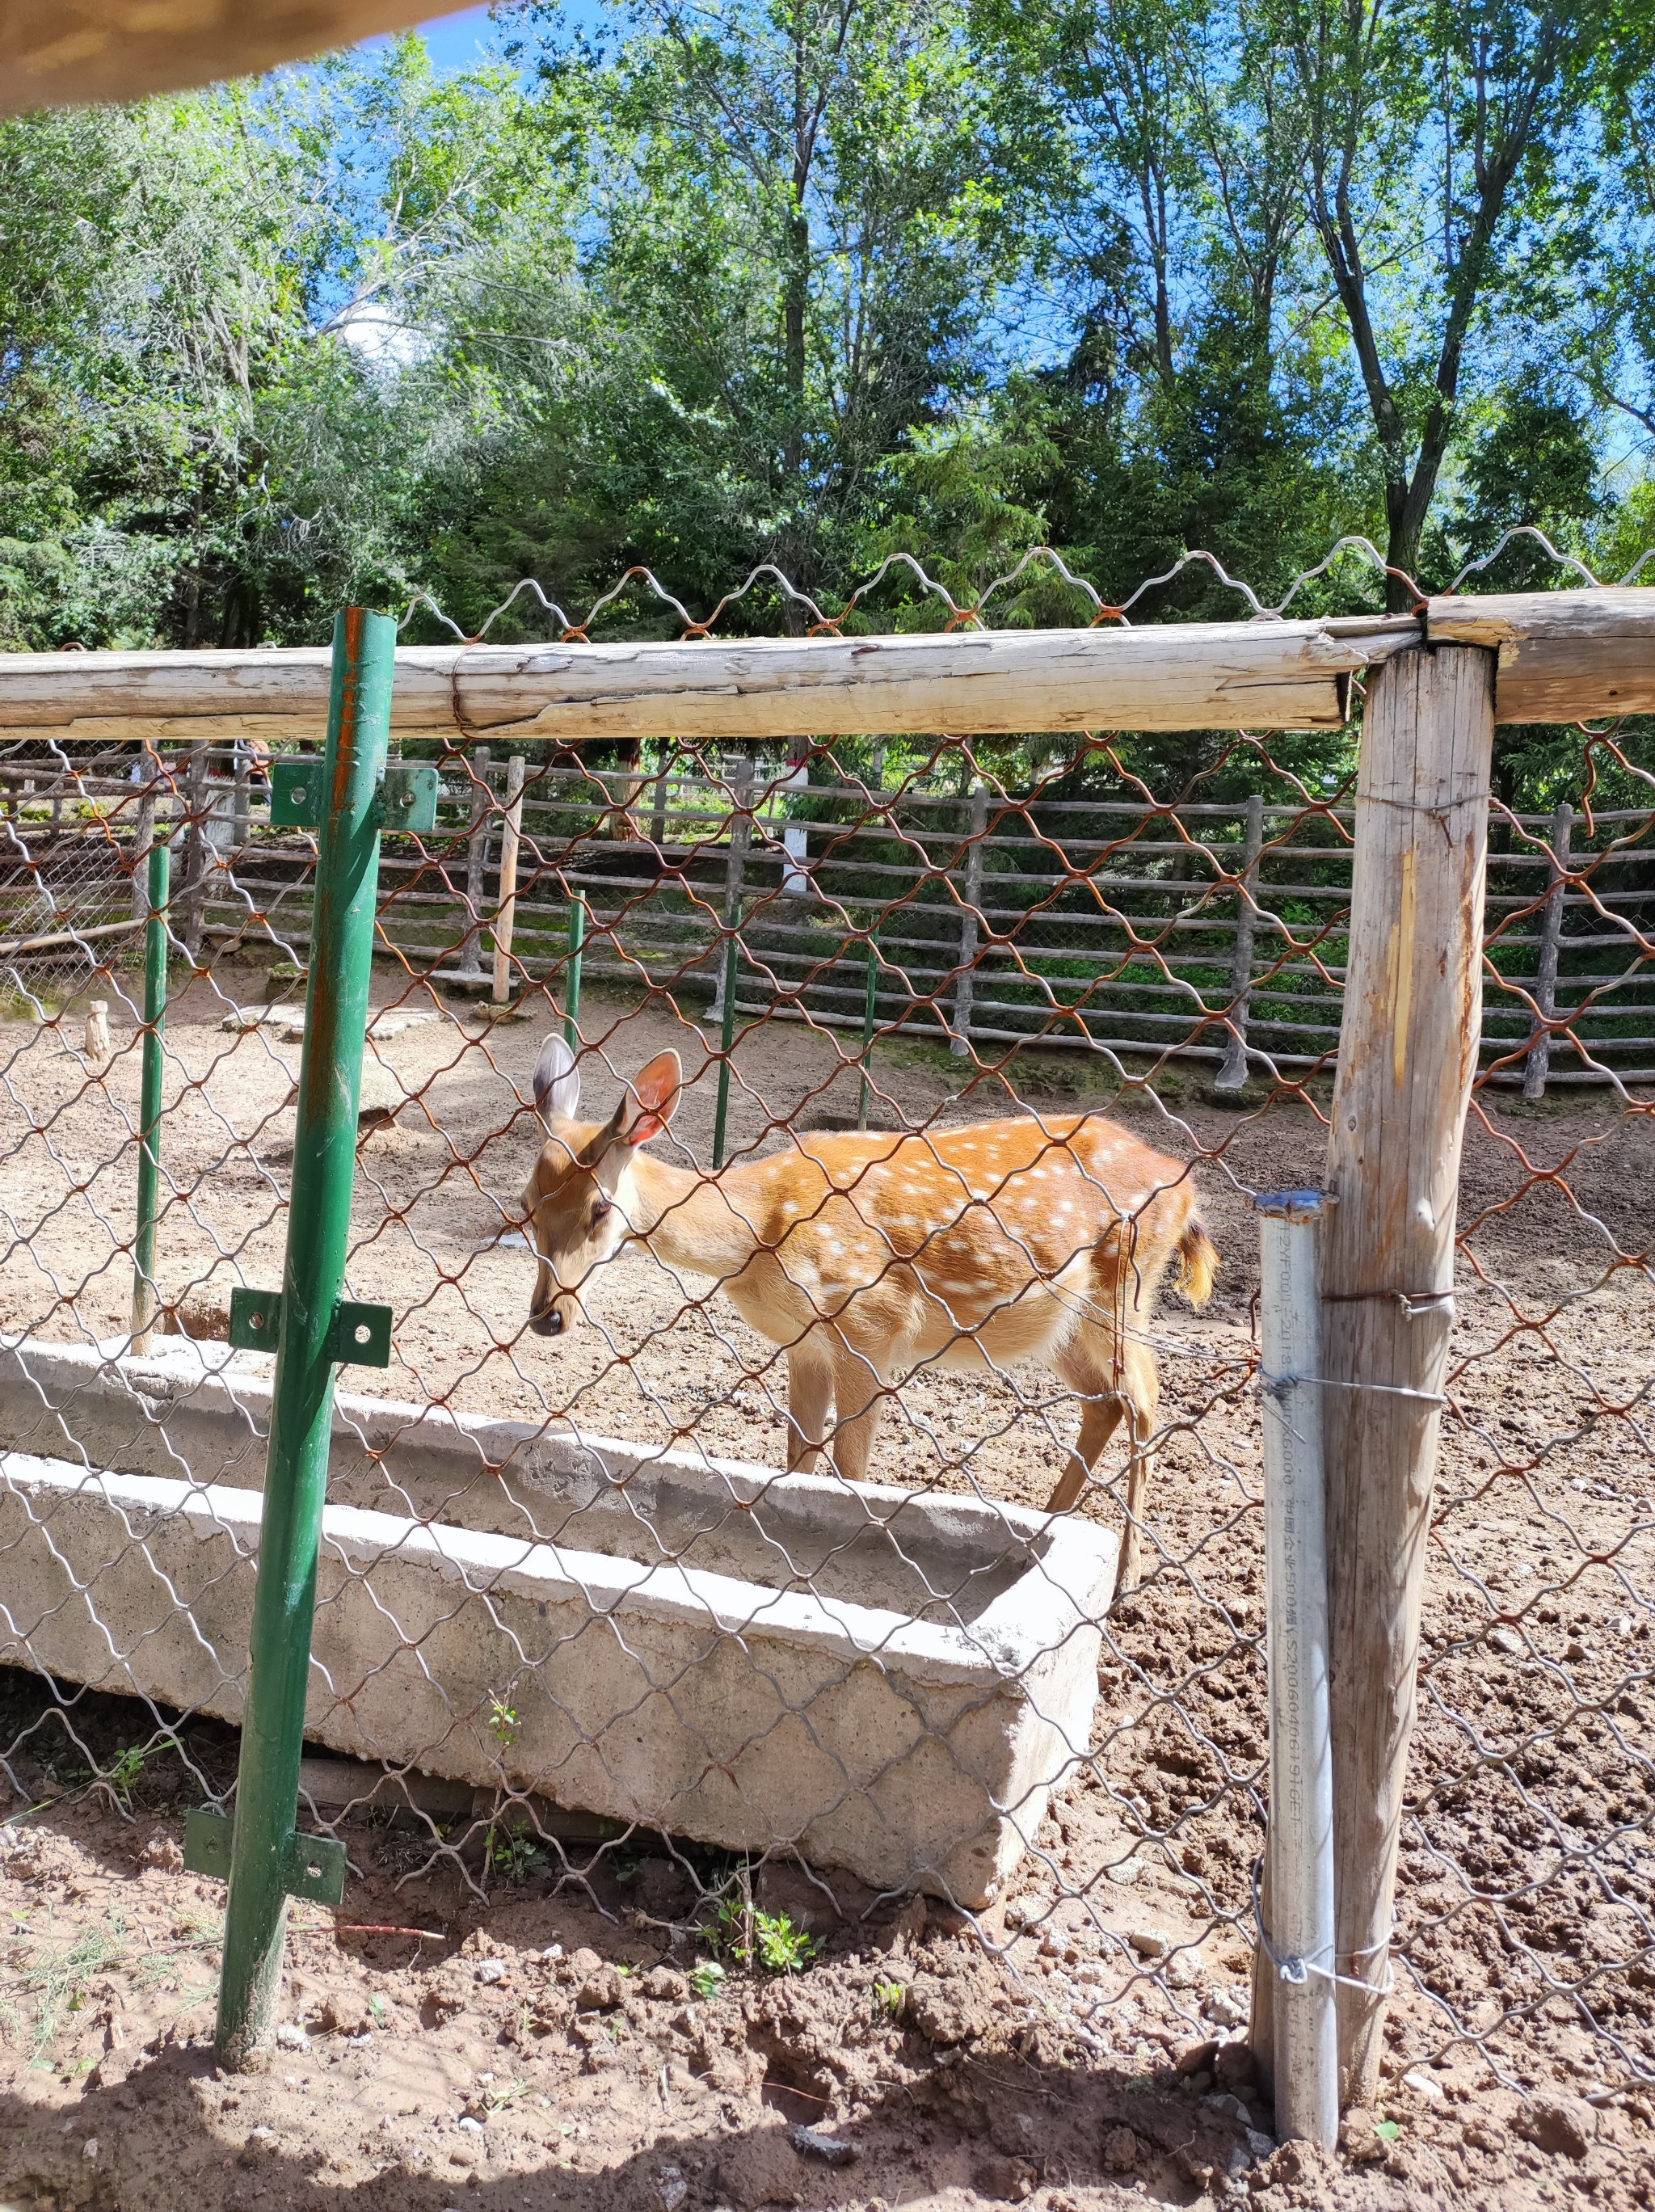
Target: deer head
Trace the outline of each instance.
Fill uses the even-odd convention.
[[[615,1255],[632,1233],[639,1215],[631,1188],[637,1149],[665,1131],[679,1103],[682,1070],[676,1053],[668,1050],[650,1061],[627,1087],[609,1121],[600,1125],[578,1121],[579,1077],[568,1046],[555,1034],[543,1046],[535,1071],[533,1095],[548,1135],[522,1195],[538,1261],[529,1324],[537,1335],[556,1336],[573,1328],[581,1310],[581,1293],[594,1271]]]

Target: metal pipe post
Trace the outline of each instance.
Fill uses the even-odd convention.
[[[1339,2128],[1339,2069],[1334,1965],[1335,1920],[1331,1741],[1329,1699],[1328,1591],[1317,1242],[1324,1201],[1321,1193],[1298,1191],[1261,1198],[1261,1323],[1270,1782],[1267,1924],[1259,1929],[1273,1980],[1274,2093],[1278,2133],[1333,2149]]]
[[[217,2036],[218,2058],[227,2067],[248,2066],[272,2033],[278,1998],[309,1669],[317,1564],[330,1442],[336,1323],[349,1241],[378,875],[381,792],[387,755],[397,627],[393,619],[351,608],[336,617],[288,1228],[233,1844]]]
[[[571,892],[567,928],[567,961],[565,989],[564,1039],[572,1054],[578,1057],[580,1050],[579,1026],[583,951],[585,932],[585,903],[579,890]]]
[[[727,938],[720,988],[722,1005],[720,1057],[716,1098],[712,1164],[716,1170],[724,1163],[730,1085],[731,1062],[735,1024],[739,936],[733,927]]]
[[[164,840],[152,843],[148,857],[144,994],[144,1030],[142,1054],[139,1146],[131,1331],[133,1352],[141,1354],[150,1351],[158,1304],[155,1279],[155,1260],[159,1192],[159,1142],[163,1068],[163,1032],[167,998],[170,848]]]
[[[870,929],[866,947],[866,966],[858,1128],[864,1131],[867,1129],[870,1093],[869,1067],[876,1021],[878,948],[876,932]]]

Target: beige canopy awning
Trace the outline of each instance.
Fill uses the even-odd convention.
[[[0,113],[19,113],[39,107],[134,100],[155,93],[180,90],[257,72],[342,47],[381,32],[403,28],[444,11],[439,0],[0,0]]]

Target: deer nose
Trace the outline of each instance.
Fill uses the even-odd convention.
[[[563,1333],[564,1321],[561,1313],[554,1307],[530,1315],[530,1327],[533,1332],[540,1336],[555,1337]]]

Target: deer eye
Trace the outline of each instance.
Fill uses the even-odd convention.
[[[591,1214],[591,1222],[594,1226],[602,1221],[612,1209],[612,1201],[606,1197],[599,1197],[594,1203]]]

